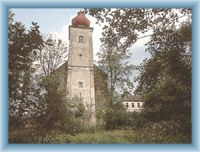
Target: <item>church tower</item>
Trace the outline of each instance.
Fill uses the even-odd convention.
[[[86,18],[84,12],[80,11],[75,18],[72,19],[72,25],[69,26],[69,45],[68,66],[67,73],[68,71],[67,85],[68,97],[71,98],[76,97],[80,97],[84,103],[84,104],[89,112],[91,112],[91,117],[89,121],[90,125],[95,125],[96,123],[95,110],[95,97],[94,76],[93,51],[92,37],[93,29],[90,25],[90,21]]]

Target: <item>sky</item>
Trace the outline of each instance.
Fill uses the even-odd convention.
[[[82,9],[70,9],[68,8],[64,9],[60,8],[55,9],[45,8],[47,9],[41,8],[28,8],[24,9],[20,8],[15,8],[17,9],[10,9],[15,13],[14,20],[22,22],[28,29],[31,25],[31,22],[36,22],[39,24],[42,35],[49,35],[47,34],[52,33],[55,35],[60,39],[61,39],[66,42],[68,42],[68,26],[71,25],[71,19],[76,16],[78,11]],[[136,42],[130,49],[132,54],[130,61],[131,63],[135,65],[139,65],[145,58],[149,57],[149,54],[145,52],[145,48],[144,44],[148,41],[148,36],[147,38],[141,39]],[[96,55],[96,54],[100,49],[100,44],[101,46],[100,39],[101,35],[102,37],[102,30],[100,26],[101,25],[96,24],[96,19],[90,16],[86,15],[86,16],[90,21],[91,22],[90,26],[94,28],[93,35],[93,40],[94,60],[97,61],[98,59]]]

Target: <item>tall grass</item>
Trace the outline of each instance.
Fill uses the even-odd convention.
[[[46,143],[63,144],[67,144],[71,143],[76,144],[130,144],[151,143],[189,143],[189,140],[184,136],[180,134],[175,135],[177,136],[167,135],[162,137],[158,136],[156,132],[152,132],[151,134],[145,134],[143,130],[138,129],[132,130],[126,130],[120,129],[118,130],[104,131],[86,132],[80,133],[73,135],[68,134],[54,130],[55,131],[48,132],[41,134],[37,134],[33,131],[20,131],[13,133],[13,131],[10,135],[10,143]]]

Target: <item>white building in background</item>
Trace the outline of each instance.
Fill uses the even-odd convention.
[[[143,110],[143,106],[144,102],[142,101],[142,97],[139,95],[133,95],[129,93],[126,93],[122,95],[122,101],[123,105],[127,108],[127,111],[134,112],[141,112]]]

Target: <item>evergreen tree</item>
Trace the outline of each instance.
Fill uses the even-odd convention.
[[[36,23],[32,23],[31,30],[27,31],[22,23],[14,21],[13,16],[14,15],[10,10],[9,12],[9,26],[8,30],[9,46],[9,112],[10,116],[16,117],[20,119],[24,117],[26,115],[30,115],[30,113],[33,112],[29,109],[34,109],[35,105],[36,107],[36,102],[32,99],[34,98],[33,94],[35,94],[37,89],[34,88],[32,83],[33,74],[35,70],[32,65],[34,59],[33,54],[33,52],[41,47],[43,42],[40,34],[39,27]]]

